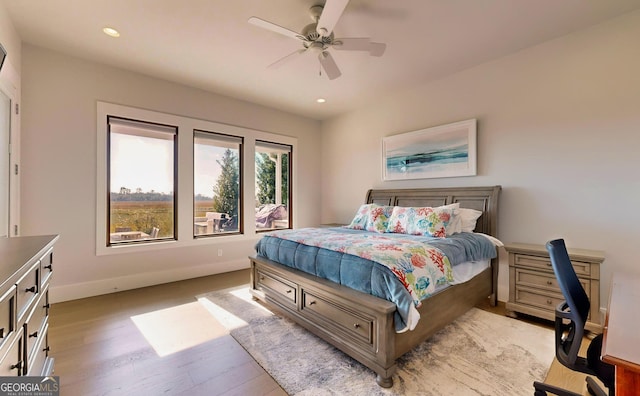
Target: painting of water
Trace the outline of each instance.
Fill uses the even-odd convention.
[[[477,126],[476,118],[451,124],[444,125],[391,136],[383,138],[383,180],[398,180],[443,177],[472,176],[476,174],[476,140]]]

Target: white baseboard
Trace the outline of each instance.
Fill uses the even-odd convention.
[[[165,271],[157,272],[134,274],[122,277],[112,278],[95,281],[54,287],[53,284],[50,288],[49,298],[51,303],[56,303],[123,291],[200,277],[234,271],[248,268],[248,260],[244,259],[187,268],[177,268]]]

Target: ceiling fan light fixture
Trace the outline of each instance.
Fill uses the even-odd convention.
[[[105,34],[111,37],[118,38],[116,37],[120,37],[120,33],[115,29],[111,27],[105,27],[102,29]]]

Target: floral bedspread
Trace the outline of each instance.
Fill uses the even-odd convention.
[[[408,237],[403,237],[398,234],[366,233],[350,234],[346,233],[327,233],[324,229],[313,228],[291,229],[272,232],[267,235],[307,245],[349,254],[376,262],[390,269],[409,292],[417,308],[421,305],[421,301],[433,293],[437,285],[445,284],[454,280],[450,261],[440,250],[414,238]]]

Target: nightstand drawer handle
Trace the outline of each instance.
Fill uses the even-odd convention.
[[[356,329],[360,328],[360,324],[356,323],[353,325],[355,329]]]
[[[546,285],[551,285],[554,283],[550,280],[549,279],[546,283],[548,284]]]
[[[285,292],[288,294],[292,293],[292,291],[293,290],[289,289]]]
[[[551,305],[552,304],[552,300],[548,299],[547,302],[548,305]]]
[[[317,303],[315,302],[317,301],[313,300],[309,302],[309,305],[313,305]]]

